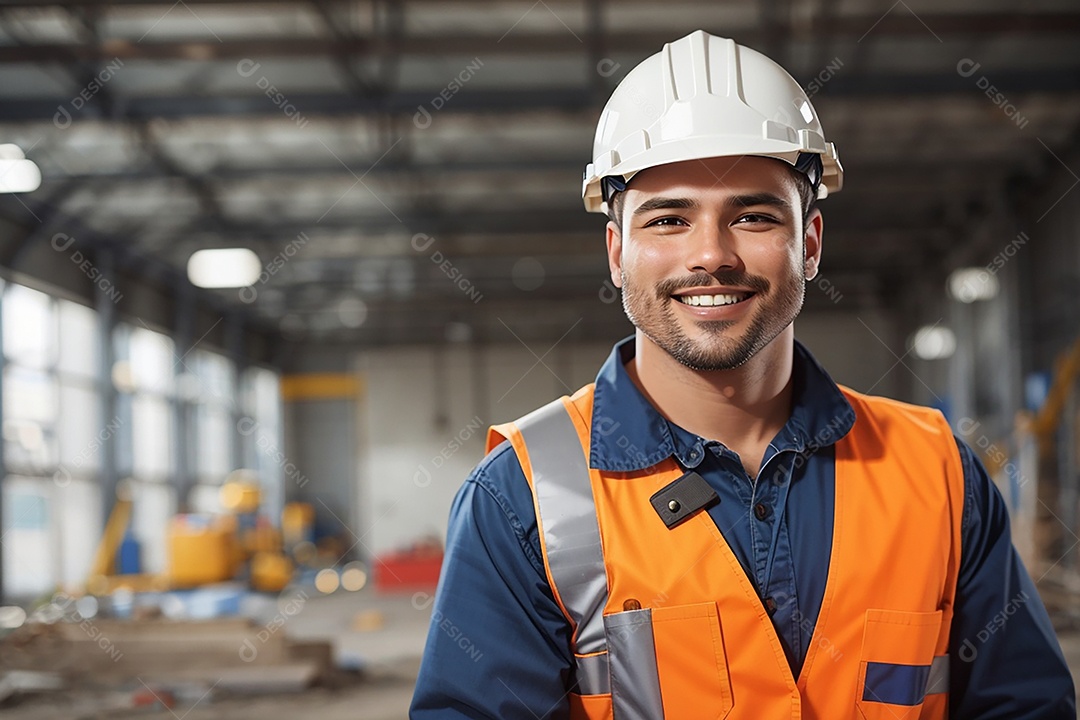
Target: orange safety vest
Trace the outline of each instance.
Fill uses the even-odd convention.
[[[823,600],[800,676],[794,678],[770,617],[750,580],[709,514],[701,511],[669,529],[650,503],[650,496],[684,474],[673,457],[638,472],[607,472],[588,467],[594,386],[589,385],[512,423],[490,428],[488,450],[508,438],[532,489],[544,561],[553,594],[573,628],[574,677],[570,701],[572,719],[683,720],[692,718],[845,720],[908,720],[947,717],[948,645],[960,558],[963,473],[952,431],[940,412],[841,389],[857,414],[853,429],[835,445],[835,505],[830,562]]]

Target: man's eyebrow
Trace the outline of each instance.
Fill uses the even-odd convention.
[[[782,197],[771,192],[759,192],[732,196],[726,200],[725,204],[732,208],[743,208],[755,206],[769,206],[784,211],[790,212],[792,207],[791,203]],[[671,197],[655,197],[646,200],[634,210],[633,216],[638,216],[651,211],[661,209],[696,209],[699,205],[697,201],[691,198]]]
[[[635,217],[650,211],[658,209],[690,209],[697,208],[698,204],[696,200],[685,198],[654,197],[645,201],[633,211]]]
[[[784,211],[790,212],[792,207],[790,202],[780,196],[767,192],[760,192],[733,196],[727,200],[726,204],[730,207],[735,208],[744,208],[754,206],[771,206]]]

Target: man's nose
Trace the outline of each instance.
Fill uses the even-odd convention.
[[[692,272],[705,272],[711,274],[722,268],[735,268],[741,263],[735,247],[735,240],[732,233],[725,227],[712,223],[698,225],[689,236],[686,263],[687,269]]]

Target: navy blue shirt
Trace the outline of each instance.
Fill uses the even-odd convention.
[[[637,471],[674,456],[684,468],[696,470],[722,498],[708,511],[761,596],[777,606],[772,618],[795,678],[802,668],[824,593],[831,547],[834,503],[834,444],[851,429],[856,415],[838,387],[802,345],[794,344],[792,415],[766,449],[758,477],[775,481],[753,482],[736,454],[716,440],[706,440],[667,421],[639,391],[623,367],[635,351],[632,337],[617,344],[596,379],[590,467],[612,471]],[[491,452],[471,474],[455,498],[451,511],[445,558],[424,655],[410,713],[414,720],[469,718],[513,719],[568,718],[567,684],[572,663],[569,625],[553,598],[544,569],[531,491],[513,449],[505,441]],[[1002,497],[968,446],[957,438],[965,479],[960,572],[951,635],[950,717],[959,718],[1055,719],[1076,717],[1074,685],[1048,617],[1032,581],[1011,543],[1008,514]]]

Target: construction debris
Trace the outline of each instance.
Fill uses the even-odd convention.
[[[12,633],[3,643],[0,658],[0,671],[7,670],[13,688],[47,685],[46,677],[80,686],[115,686],[135,682],[146,686],[166,688],[177,683],[237,692],[295,692],[319,683],[332,668],[332,650],[329,642],[293,642],[272,626],[258,625],[243,617],[198,621],[92,619],[79,622],[31,623]],[[168,690],[162,690],[157,702],[167,705]]]
[[[50,672],[20,671],[7,671],[0,678],[0,705],[10,697],[21,694],[54,690],[60,689],[63,685],[63,680],[59,674]]]

